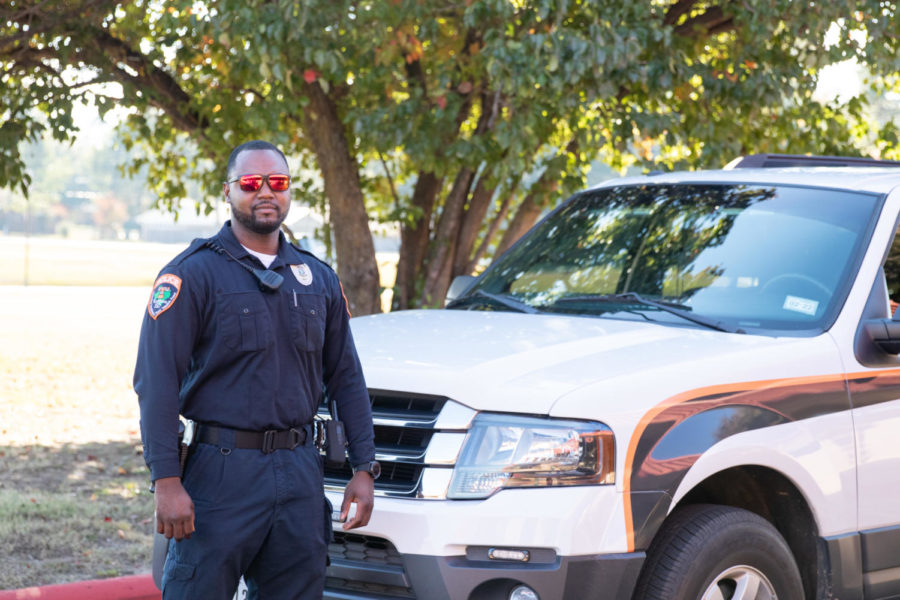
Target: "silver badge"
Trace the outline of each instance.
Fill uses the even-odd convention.
[[[311,285],[313,278],[312,272],[307,265],[302,263],[300,264],[290,266],[292,272],[299,283],[305,286]]]

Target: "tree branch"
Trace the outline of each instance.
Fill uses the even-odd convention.
[[[725,14],[721,7],[717,6],[712,6],[703,13],[689,19],[682,24],[674,28],[673,32],[680,36],[689,37],[698,37],[698,31],[703,35],[711,35],[729,30],[734,29],[733,17]]]
[[[671,26],[675,25],[682,16],[688,13],[695,4],[696,4],[697,0],[678,0],[668,9],[663,19],[663,24],[666,25]]]
[[[390,188],[395,204],[395,206],[398,210],[400,206],[400,199],[398,195],[394,181],[387,164],[385,159],[381,151],[378,151],[378,155],[381,162],[387,178],[389,183]]]
[[[129,46],[123,41],[113,36],[104,30],[93,28],[93,39],[99,52],[92,57],[96,63],[106,59],[106,69],[112,76],[141,90],[147,92],[152,104],[168,115],[179,129],[189,133],[201,132],[207,125],[206,120],[195,111],[190,109],[190,98],[170,74],[155,65],[142,54]],[[138,74],[132,76],[115,63],[126,64]]]

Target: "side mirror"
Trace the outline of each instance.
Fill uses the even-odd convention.
[[[462,295],[474,282],[477,278],[473,276],[465,275],[461,275],[454,278],[447,292],[444,304],[445,306]]]
[[[886,353],[894,355],[900,354],[900,320],[888,319],[870,319],[865,322],[864,329],[866,336],[877,346]]]

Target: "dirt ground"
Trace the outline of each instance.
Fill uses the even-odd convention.
[[[147,491],[148,473],[141,456],[137,402],[131,386],[139,328],[150,287],[34,287],[0,286],[0,546],[0,590],[147,572],[152,541],[152,497]]]

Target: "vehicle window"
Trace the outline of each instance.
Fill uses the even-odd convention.
[[[886,280],[888,296],[890,301],[890,308],[892,315],[895,311],[900,301],[900,228],[898,228],[883,268]]]
[[[631,293],[667,303],[744,328],[791,330],[823,328],[843,299],[844,284],[856,262],[878,199],[876,195],[790,186],[726,185],[617,186],[582,193],[530,232],[523,240],[488,270],[473,290],[506,295],[546,312],[628,317],[639,311],[642,317],[675,322],[679,319],[648,306],[637,308],[625,297],[618,304],[611,296]],[[900,256],[898,252],[895,286],[900,293]]]

